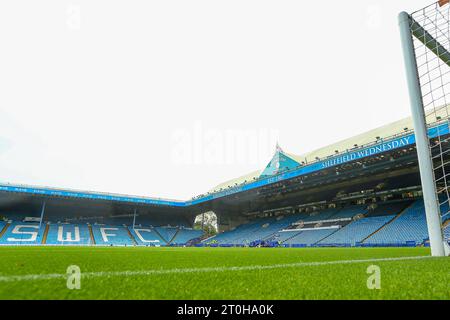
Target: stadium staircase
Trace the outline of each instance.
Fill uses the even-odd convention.
[[[301,233],[301,230],[297,231],[299,232],[292,232],[293,235],[289,237],[288,238],[283,240],[282,243],[283,244],[288,241],[294,238]]]
[[[351,223],[348,224],[339,229],[336,229],[335,232],[333,232],[330,234],[326,236],[320,240],[314,243],[314,245],[316,245],[322,242],[323,241],[324,241],[328,238],[332,236],[337,232],[345,228],[351,224]]]
[[[370,238],[376,234],[381,231],[389,225],[393,223],[395,221],[406,212],[410,209],[411,205],[412,207],[414,203],[413,201],[411,204],[406,207],[399,213],[398,213],[396,217],[385,224],[378,229],[374,232],[362,240],[361,243],[363,243]]]
[[[91,243],[92,245],[96,245],[95,239],[93,233],[92,227],[89,223],[88,227]]]
[[[132,234],[128,228],[126,228],[127,231],[130,238],[135,246],[139,244],[138,243],[135,238]]]
[[[47,238],[49,230],[49,224],[46,224],[46,225],[43,236],[41,244],[46,244],[47,240]]]
[[[178,228],[173,236],[170,240],[170,241],[167,242],[167,245],[171,245],[177,236],[180,232],[180,229]]]
[[[157,229],[158,228],[152,228],[152,229],[158,236],[160,238],[165,242],[167,243],[165,244],[169,243],[167,241],[160,233]]]
[[[5,224],[4,226],[0,232],[0,238],[3,236],[9,227],[10,225],[10,223]]]

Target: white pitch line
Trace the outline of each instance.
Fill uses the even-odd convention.
[[[131,271],[117,271],[91,272],[81,273],[81,278],[109,277],[126,276],[140,276],[161,275],[174,274],[197,273],[219,272],[232,271],[243,271],[266,270],[288,268],[318,266],[348,264],[381,262],[415,260],[418,260],[432,258],[431,256],[417,256],[415,257],[381,258],[377,259],[348,260],[344,260],[317,262],[305,262],[281,264],[269,265],[257,265],[243,266],[192,268],[156,269],[151,270]],[[66,279],[68,274],[30,274],[28,275],[22,275],[0,276],[0,282],[36,281],[39,280]]]

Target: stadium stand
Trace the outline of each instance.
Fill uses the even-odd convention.
[[[231,231],[220,234],[213,238],[208,240],[208,242],[214,241],[219,244],[226,245],[249,245],[253,242],[258,241],[273,241],[287,245],[312,245],[333,233],[341,226],[347,224],[349,219],[360,214],[364,214],[368,211],[362,205],[341,209],[328,209],[317,211],[307,214],[303,213],[279,218],[264,218],[242,225]],[[309,230],[303,230],[293,225],[294,223],[307,225]],[[323,229],[327,223],[333,228]],[[317,224],[322,228],[313,229]]]
[[[37,245],[42,244],[44,229],[45,231],[45,224],[42,224],[39,228],[39,224],[35,223],[19,222],[12,222],[8,227],[0,239],[0,244],[7,245]]]
[[[332,246],[353,246],[360,242],[366,238],[391,220],[396,216],[392,215],[388,215],[386,216],[379,216],[363,218],[352,222],[335,233],[318,243],[321,245]]]
[[[421,199],[416,201],[405,200],[379,204],[373,209],[369,210],[362,204],[340,209],[330,209],[314,212],[310,214],[298,214],[277,219],[273,218],[262,218],[239,226],[232,231],[224,232],[206,241],[221,245],[249,245],[253,242],[264,240],[277,243],[284,246],[353,246],[358,245],[375,246],[384,245],[388,246],[397,245],[404,245],[409,241],[414,241],[418,246],[428,238],[423,203]],[[446,238],[450,236],[450,224],[445,229]],[[401,238],[397,235],[404,232]]]
[[[402,201],[386,204],[378,205],[374,210],[370,212],[368,217],[361,218],[352,222],[333,234],[319,242],[318,244],[324,246],[354,246],[361,242],[393,219],[402,210],[410,203],[408,202]],[[347,212],[351,212],[349,209]],[[354,212],[358,212],[356,209]]]
[[[366,205],[357,205],[341,208],[317,210],[307,213],[286,214],[255,219],[249,222],[205,240],[204,244],[214,243],[221,246],[250,246],[271,244],[296,247],[309,246],[385,246],[424,245],[428,239],[423,200],[413,201],[393,201],[379,204],[373,208],[367,209]],[[90,225],[85,223],[43,222],[40,228],[36,217],[27,217],[18,215],[14,217],[20,221],[0,221],[0,244],[20,245],[21,244],[72,245],[159,246],[182,246],[199,242],[203,235],[202,231],[184,227],[162,226],[157,227],[137,225],[133,230],[131,226],[94,223]],[[444,230],[445,238],[450,238],[450,223],[446,222]]]
[[[284,216],[266,218],[262,218],[252,222],[242,225],[231,231],[220,234],[213,238],[208,240],[209,242],[213,240],[219,244],[230,245],[250,245],[253,241],[271,240],[277,232],[288,227],[293,223],[307,217],[299,215],[293,215],[295,216],[282,217]]]
[[[91,243],[90,234],[89,229],[87,224],[64,224],[59,223],[55,224],[49,224],[45,244],[52,245],[90,245]]]
[[[0,221],[0,245],[35,245],[39,244],[48,245],[96,245],[105,246],[109,245],[120,246],[129,246],[133,245],[146,246],[158,246],[175,245],[180,246],[185,245],[192,240],[201,238],[203,235],[203,231],[182,227],[155,227],[138,225],[134,229],[130,226],[94,223],[93,224],[83,223],[71,223],[57,221],[65,219],[55,219],[55,221],[44,221],[39,230],[39,217],[27,217],[19,214],[14,216],[18,221]],[[113,221],[110,219],[98,219],[102,221]]]
[[[316,210],[311,213],[301,213],[260,218],[208,239],[205,243],[214,243],[225,246],[249,246],[273,243],[283,246],[353,246],[357,245],[370,246],[389,246],[422,245],[426,243],[428,237],[423,199],[413,201],[400,201],[378,204],[375,209],[367,210],[366,206],[358,205],[337,209]],[[93,238],[90,232],[89,225],[85,223],[44,222],[40,229],[35,217],[27,217],[19,214],[13,217],[20,221],[0,221],[0,244],[19,245],[23,244],[34,245],[40,244],[53,245],[105,245],[130,246],[134,245],[145,246],[183,246],[194,240],[198,241],[203,235],[203,231],[182,227],[155,227],[138,225],[134,228],[121,225],[100,224],[96,223],[91,225]],[[450,239],[450,222],[444,224],[444,236]]]

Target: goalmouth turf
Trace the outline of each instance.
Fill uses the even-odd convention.
[[[445,258],[431,258],[428,248],[317,248],[303,249],[191,248],[53,247],[2,247],[0,265],[0,299],[201,299],[450,299],[450,273],[442,271],[450,269],[450,260]],[[73,274],[66,272],[71,265],[70,272],[79,268],[81,276],[75,279],[80,287],[71,286]]]

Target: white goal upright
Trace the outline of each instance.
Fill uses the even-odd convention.
[[[432,256],[444,256],[447,252],[441,223],[449,214],[450,197],[449,193],[450,175],[450,139],[448,133],[450,102],[450,0],[443,0],[410,14],[404,12],[400,13],[399,18],[400,30],[410,98],[420,172]],[[431,133],[430,127],[436,128],[437,132]]]

